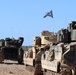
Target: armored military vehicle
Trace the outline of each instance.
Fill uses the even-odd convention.
[[[66,29],[62,29],[57,32],[57,43],[55,44],[50,44],[50,45],[49,49],[46,49],[44,53],[43,53],[41,58],[41,62],[43,73],[45,75],[76,75],[76,21],[73,21],[73,22],[69,24],[69,25]]]
[[[49,44],[52,44],[52,42],[56,43],[57,40],[56,39],[57,36],[55,36],[57,35],[52,32],[47,31],[43,31],[43,33],[42,31],[40,37],[38,36],[35,37],[33,41],[34,46],[33,46],[27,50],[24,54],[24,63],[26,66],[26,70],[28,70],[32,73],[30,74],[36,75],[40,75],[42,70],[41,67],[41,58],[42,54],[45,50],[49,48]]]
[[[1,39],[0,42],[0,62],[4,62],[4,60],[14,60],[18,61],[18,63],[22,64],[23,62],[23,54],[24,52],[22,48],[22,44],[24,40],[24,38],[22,37],[17,38],[19,39],[9,38]],[[8,61],[8,63],[9,63],[9,62]]]

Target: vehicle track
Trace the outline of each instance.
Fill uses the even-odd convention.
[[[15,64],[10,63],[12,64],[9,63],[7,64],[0,64],[0,75],[30,75],[30,72],[28,71],[26,71],[26,66],[24,65],[17,64],[13,63]]]

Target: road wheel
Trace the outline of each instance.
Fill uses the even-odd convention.
[[[19,48],[18,53],[18,63],[21,64],[23,63],[23,56],[24,52],[22,48]]]

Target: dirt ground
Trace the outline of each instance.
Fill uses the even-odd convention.
[[[26,68],[25,70],[26,66],[25,65],[15,64],[0,64],[0,75],[30,75],[29,71],[26,71]]]

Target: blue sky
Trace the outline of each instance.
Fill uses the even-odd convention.
[[[41,31],[46,30],[56,32],[60,29],[62,28],[66,28],[66,27],[71,21],[75,21],[76,19],[76,0],[0,0],[0,39],[4,38],[5,39],[7,37],[11,37],[9,38],[13,37],[17,39],[17,38],[22,36],[23,38],[24,36],[24,44],[22,45],[33,45],[33,39],[35,36],[39,36]],[[44,16],[46,12],[50,11],[51,9],[53,12],[53,14],[54,18],[49,17],[43,18],[43,16]]]

